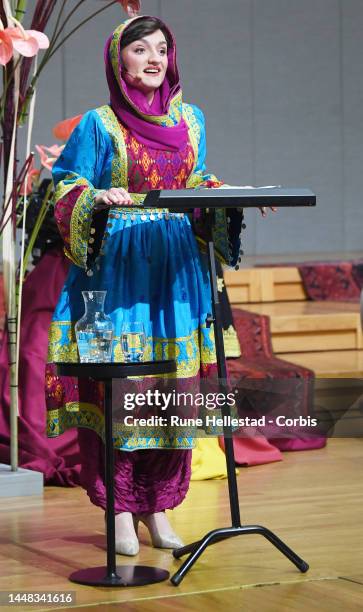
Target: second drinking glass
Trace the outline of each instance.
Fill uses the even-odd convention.
[[[144,326],[142,322],[131,322],[127,323],[123,323],[121,331],[121,347],[125,362],[139,362],[143,361],[144,357],[146,342],[146,338]]]

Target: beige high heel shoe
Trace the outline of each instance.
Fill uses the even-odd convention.
[[[133,515],[129,512],[123,512],[115,515],[115,547],[116,553],[128,556],[136,556],[139,552],[139,542],[134,528]]]
[[[172,529],[166,516],[165,512],[156,513],[147,515],[134,515],[134,523],[136,534],[138,531],[138,525],[140,521],[146,526],[149,531],[153,546],[157,548],[175,549],[183,547],[185,545],[182,541],[175,533]]]

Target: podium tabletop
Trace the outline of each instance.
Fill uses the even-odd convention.
[[[144,201],[144,207],[151,208],[168,208],[174,210],[186,212],[195,208],[248,208],[273,206],[278,207],[310,207],[316,205],[316,195],[309,189],[272,187],[274,188],[233,188],[207,189],[161,190],[153,190],[148,193]]]

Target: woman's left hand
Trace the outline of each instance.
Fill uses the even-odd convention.
[[[261,213],[262,217],[266,217],[267,216],[266,207],[261,207],[259,209]],[[277,208],[275,207],[269,207],[272,212],[277,212]]]

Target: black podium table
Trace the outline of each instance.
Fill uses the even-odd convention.
[[[255,188],[227,187],[218,189],[209,188],[177,190],[159,190],[148,192],[143,205],[150,208],[166,207],[170,212],[187,213],[200,209],[207,251],[211,288],[211,299],[212,313],[207,315],[206,326],[214,325],[214,331],[219,385],[219,390],[226,398],[229,390],[227,382],[228,376],[224,349],[221,305],[218,290],[213,231],[217,220],[215,210],[222,207],[228,214],[228,209],[238,209],[272,206],[287,208],[310,207],[316,206],[316,196],[310,189],[274,187]],[[276,535],[263,525],[242,525],[241,523],[233,444],[233,432],[230,423],[230,407],[226,401],[222,406],[224,444],[225,450],[232,526],[213,530],[206,534],[199,540],[173,551],[173,557],[177,559],[189,555],[171,578],[171,584],[178,586],[203,552],[211,545],[236,536],[252,534],[259,534],[267,539],[304,574],[310,566],[301,558]],[[230,216],[230,224],[234,223]]]
[[[107,540],[107,565],[79,570],[71,574],[69,578],[74,582],[87,585],[116,587],[121,586],[140,586],[163,581],[169,579],[169,572],[163,569],[145,566],[129,565],[116,566],[115,534],[114,495],[114,455],[112,429],[112,380],[118,378],[125,378],[133,376],[146,376],[172,373],[176,371],[176,362],[172,360],[163,360],[150,362],[106,363],[56,363],[58,375],[82,378],[89,378],[103,382],[105,391],[104,400],[105,430],[105,475],[107,504],[106,508]]]

